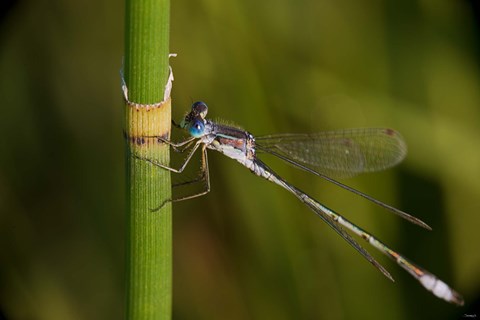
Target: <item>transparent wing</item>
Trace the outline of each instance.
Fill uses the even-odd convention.
[[[362,173],[379,171],[394,166],[403,160],[407,151],[406,145],[400,133],[392,129],[380,128],[358,128],[308,134],[279,134],[257,137],[258,150],[273,153],[288,158],[322,174],[339,178],[351,177]]]

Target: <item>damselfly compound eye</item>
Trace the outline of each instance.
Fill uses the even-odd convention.
[[[194,137],[200,137],[204,133],[205,127],[205,126],[202,120],[198,119],[195,119],[190,126],[189,130],[190,134]]]
[[[206,117],[208,111],[208,107],[207,106],[204,102],[200,101],[196,101],[198,102],[193,103],[192,108],[192,112],[199,116],[203,119]]]

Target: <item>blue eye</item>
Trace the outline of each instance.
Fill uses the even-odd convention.
[[[194,137],[199,137],[203,134],[205,127],[204,122],[198,119],[196,121],[195,119],[189,128],[189,130],[190,134]]]

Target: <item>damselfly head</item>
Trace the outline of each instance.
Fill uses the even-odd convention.
[[[199,137],[203,135],[205,128],[205,119],[208,109],[207,105],[203,102],[199,101],[192,104],[192,110],[187,114],[183,120],[180,125],[181,127],[187,129],[190,134],[194,137]]]

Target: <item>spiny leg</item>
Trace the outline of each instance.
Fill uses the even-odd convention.
[[[175,199],[170,199],[166,200],[159,206],[150,210],[154,212],[160,210],[166,203],[171,202],[178,202],[198,197],[202,196],[210,192],[210,185],[209,174],[208,159],[207,152],[205,144],[202,148],[202,170],[201,178],[186,182],[181,184],[182,185],[193,183],[200,181],[205,181],[205,189],[201,192],[186,196]]]
[[[202,150],[202,164],[200,169],[200,173],[197,178],[195,178],[191,180],[181,182],[173,184],[172,186],[173,188],[178,187],[194,184],[200,182],[204,182],[207,180],[208,170],[208,163],[207,154],[203,148]],[[206,158],[204,160],[203,156],[204,157]],[[205,165],[206,162],[206,167]]]
[[[181,147],[185,146],[182,152],[187,149],[192,142],[198,138],[192,137],[191,137],[183,141],[176,143],[169,140],[161,137],[159,136],[155,136],[158,140],[169,145],[176,150]]]
[[[180,182],[172,184],[172,187],[175,188],[188,185],[194,184],[196,183],[205,181],[205,174],[202,169],[201,172],[199,176],[198,177],[191,180]]]
[[[206,145],[205,144],[202,148],[202,173],[201,177],[203,177],[203,179],[194,179],[197,181],[205,181],[205,186],[206,188],[202,191],[198,193],[183,197],[170,200],[173,202],[177,202],[186,200],[202,196],[210,192],[210,184],[209,173],[208,158]]]
[[[191,151],[189,153],[183,164],[181,165],[179,169],[176,169],[163,164],[155,160],[147,158],[134,155],[135,158],[145,161],[149,162],[154,165],[159,167],[170,171],[176,173],[182,173],[186,166],[190,161],[193,156],[193,155],[200,145],[202,140],[198,140],[195,144]]]
[[[160,142],[167,144],[172,147],[172,149],[176,152],[183,152],[189,148],[196,138],[195,137],[191,137],[183,141],[178,142],[174,142],[160,136],[143,136],[143,138],[154,138],[158,140]]]

